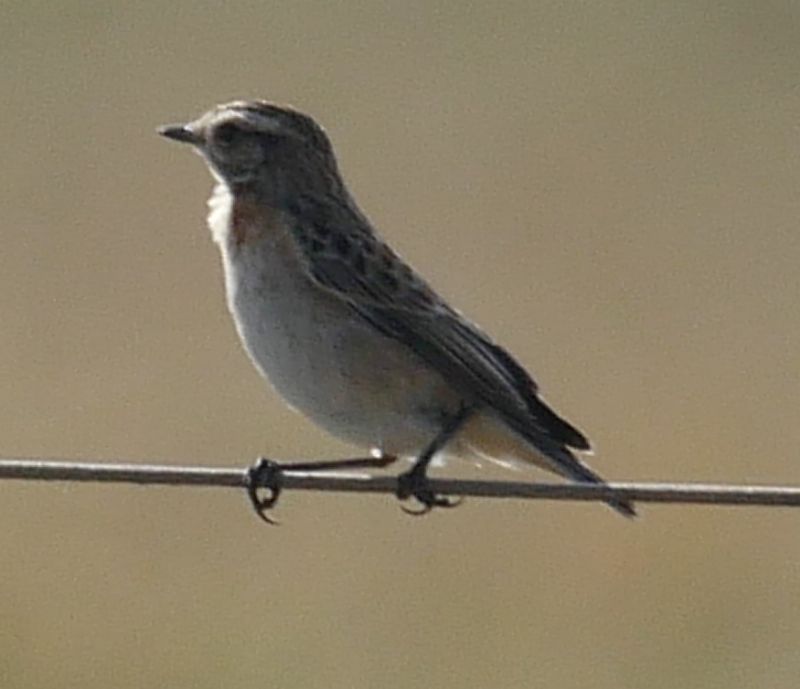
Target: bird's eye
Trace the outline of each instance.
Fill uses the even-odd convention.
[[[223,146],[227,146],[231,145],[240,132],[239,127],[232,123],[224,123],[217,127],[214,133],[214,138],[217,143]]]

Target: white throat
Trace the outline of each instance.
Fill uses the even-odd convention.
[[[207,223],[211,232],[213,240],[222,247],[224,247],[230,230],[230,224],[233,205],[233,196],[228,186],[225,182],[218,180],[208,201],[209,213],[207,217]]]

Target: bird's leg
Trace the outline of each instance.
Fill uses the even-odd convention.
[[[410,470],[398,476],[397,495],[399,499],[404,500],[412,496],[422,503],[422,508],[418,510],[413,510],[403,507],[404,512],[414,515],[420,515],[425,514],[435,507],[454,507],[460,504],[461,500],[454,501],[447,497],[435,494],[428,485],[427,470],[434,456],[452,439],[474,412],[474,408],[462,403],[457,413],[449,419],[427,447],[423,450]]]
[[[284,472],[312,472],[359,468],[383,468],[396,461],[397,456],[382,454],[377,456],[371,457],[282,464],[263,457],[257,459],[247,472],[246,488],[252,505],[259,517],[270,524],[277,524],[276,521],[267,516],[266,512],[274,507],[282,491],[282,480]]]

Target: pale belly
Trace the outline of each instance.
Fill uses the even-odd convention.
[[[409,348],[379,333],[353,313],[345,303],[316,286],[303,273],[285,237],[223,248],[228,303],[241,339],[254,364],[288,403],[332,434],[357,445],[399,455],[415,455],[429,443],[440,429],[443,418],[457,410],[458,397],[439,375],[427,367]]]

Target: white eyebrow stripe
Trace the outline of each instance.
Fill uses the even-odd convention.
[[[238,118],[250,124],[255,128],[262,131],[273,132],[282,131],[284,128],[283,124],[276,118],[269,115],[245,108],[232,110]]]
[[[282,125],[276,118],[258,113],[250,112],[244,112],[244,119],[254,124],[258,129],[270,132],[274,132],[283,129]]]
[[[227,122],[241,123],[252,130],[269,133],[275,133],[284,131],[284,127],[278,119],[264,114],[237,108],[227,108],[216,113],[209,125],[215,127]]]

